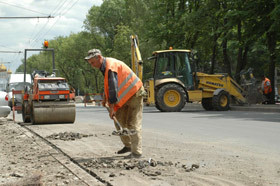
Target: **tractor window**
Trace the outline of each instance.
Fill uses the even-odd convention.
[[[177,73],[182,71],[185,70],[185,64],[184,55],[181,55],[185,53],[177,53],[175,56],[176,60],[175,61],[175,68]]]
[[[191,87],[193,83],[192,80],[192,76],[191,71],[192,73],[190,66],[188,57],[187,53],[183,52],[178,52],[174,54],[176,60],[175,61],[175,66],[176,74],[177,78],[181,80],[185,85],[187,87]]]
[[[41,90],[69,90],[69,88],[68,83],[63,80],[41,80],[43,81],[39,81],[38,86],[40,91]]]
[[[180,80],[185,86],[188,89],[192,87],[193,83],[190,65],[189,62],[188,55],[186,52],[182,52],[170,51],[172,52],[167,52],[159,53],[157,54],[155,70],[155,76],[153,76],[157,79],[170,78],[176,78]]]
[[[174,58],[172,54],[168,53],[160,53],[162,54],[158,54],[157,58],[156,67],[156,77],[161,78],[171,77],[174,76]]]
[[[159,58],[158,63],[158,69],[157,67],[158,71],[158,72],[162,72],[166,70],[169,62],[167,61],[169,61],[167,57],[162,57],[164,58]]]

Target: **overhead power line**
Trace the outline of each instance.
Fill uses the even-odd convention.
[[[41,37],[42,38],[46,36],[44,35],[47,35],[50,31],[60,19],[63,16],[68,13],[69,10],[73,8],[73,6],[80,0],[76,0],[74,3],[70,4],[72,3],[65,4],[67,0],[65,0],[61,6],[60,4],[60,6],[54,14],[57,14],[58,18],[45,33],[44,30],[41,29],[36,35],[34,39],[33,38],[33,43],[31,44],[33,47],[33,44],[36,45],[36,41],[39,41]],[[44,27],[46,26],[45,24]],[[41,31],[42,30],[42,33]]]
[[[13,4],[1,1],[0,2],[0,3],[5,4],[16,7],[18,8],[27,10],[32,12],[37,13],[44,15],[48,15],[49,14],[42,13],[38,11],[29,9],[24,7],[23,7]]]
[[[42,18],[53,18],[55,17],[50,15],[48,16],[37,16],[23,17],[16,17],[12,16],[6,17],[0,17],[0,19],[32,19],[39,18],[37,19]]]
[[[67,0],[63,0],[65,1],[61,1],[60,4],[58,4],[56,8],[53,10],[52,14],[54,15],[59,12],[59,11],[63,9],[63,7]]]
[[[22,53],[22,51],[0,51],[0,53]]]

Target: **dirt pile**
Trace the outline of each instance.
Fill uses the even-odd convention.
[[[94,135],[92,134],[85,134],[70,132],[62,132],[58,133],[52,134],[46,137],[47,139],[60,140],[68,141],[73,140],[80,139],[86,137],[90,137]]]
[[[176,172],[189,172],[194,171],[200,167],[200,165],[198,164],[188,164],[179,162],[165,161],[158,161],[151,158],[147,160],[143,159],[126,159],[122,160],[112,159],[101,158],[97,158],[83,163],[83,166],[87,168],[89,170],[100,170],[104,172],[105,173],[110,172],[109,177],[116,177],[116,172],[120,172],[123,170],[128,171],[132,170],[136,171],[144,176],[155,177],[162,175],[167,175],[171,173],[171,172],[175,173]],[[121,173],[120,176],[124,176],[124,173]],[[203,163],[202,167],[206,166]]]

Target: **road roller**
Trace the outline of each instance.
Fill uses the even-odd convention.
[[[22,113],[22,118],[24,123],[40,124],[63,123],[74,123],[76,115],[76,111],[74,99],[75,99],[75,93],[68,84],[65,78],[55,76],[54,51],[50,49],[39,49],[37,50],[52,51],[53,53],[53,72],[54,73],[50,74],[46,71],[36,70],[31,74],[32,80],[31,86],[26,86],[24,92],[23,96]],[[25,49],[24,68],[24,73],[26,76],[26,51],[31,50],[33,51],[37,49]]]

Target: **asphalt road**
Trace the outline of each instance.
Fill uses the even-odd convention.
[[[168,133],[178,140],[182,141],[184,140],[189,141],[193,140],[207,142],[207,141],[216,142],[229,142],[237,145],[241,145],[250,148],[254,148],[266,152],[274,152],[280,155],[280,114],[271,112],[258,112],[236,111],[227,111],[223,112],[211,111],[204,111],[201,107],[193,106],[186,106],[182,112],[172,113],[160,112],[153,107],[144,107],[143,124],[143,131],[151,131],[161,133]],[[77,105],[77,115],[76,122],[81,123],[91,123],[103,125],[113,126],[112,122],[109,118],[107,111],[101,107],[85,107],[82,105]]]
[[[266,152],[274,152],[280,155],[280,114],[273,112],[234,111],[226,111],[222,112],[214,111],[206,111],[196,105],[187,105],[182,112],[173,112],[171,113],[158,111],[155,107],[144,107],[143,120],[143,132],[148,131],[158,133],[165,133],[171,136],[176,140],[185,141],[218,142],[229,142],[237,145],[241,145],[248,148],[254,148]],[[114,130],[113,122],[109,117],[107,110],[105,108],[97,106],[90,106],[84,107],[83,104],[76,104],[76,118],[75,123],[101,125],[110,127]],[[17,113],[16,118],[17,121],[21,122],[21,115]]]

